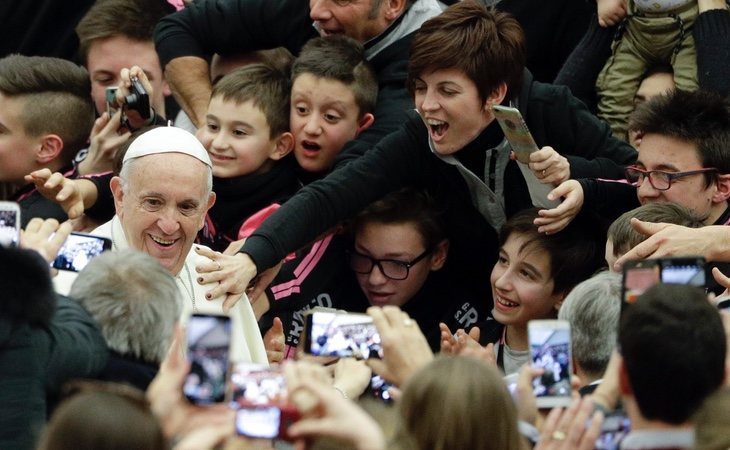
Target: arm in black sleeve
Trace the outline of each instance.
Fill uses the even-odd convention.
[[[591,112],[596,113],[598,101],[595,86],[599,74],[611,54],[611,44],[617,28],[615,26],[606,28],[600,27],[596,14],[591,19],[586,33],[569,56],[555,78],[554,84],[567,86],[576,97],[585,103]]]
[[[112,219],[115,213],[114,200],[110,185],[110,179],[114,176],[112,172],[108,172],[103,174],[86,177],[84,178],[90,181],[96,186],[97,192],[97,199],[95,203],[85,209],[84,214],[95,221],[100,223],[104,223]]]
[[[50,340],[50,349],[47,367],[47,387],[50,393],[56,392],[68,379],[77,378],[93,377],[105,367],[108,357],[108,352],[105,341],[96,323],[83,307],[75,301],[67,297],[59,296],[55,314],[48,328],[48,333]]]
[[[389,135],[363,156],[336,170],[323,179],[306,186],[285,203],[256,230],[246,241],[241,251],[248,254],[255,263],[259,272],[275,265],[289,253],[302,247],[341,221],[353,215],[372,202],[395,189],[417,183],[425,173],[428,162],[433,156],[429,150],[425,126],[416,113],[410,113],[408,122],[395,132]]]
[[[570,164],[570,178],[587,178],[624,179],[624,167],[633,163],[637,155],[636,150],[628,144],[613,137],[609,126],[590,112],[585,105],[572,95],[566,87],[537,83],[533,83],[532,92],[527,118],[528,125],[539,146],[551,146],[558,152],[567,158]]]
[[[730,95],[730,10],[724,9],[712,9],[699,14],[692,30],[695,43],[697,58],[697,75],[700,88],[717,92],[725,96]]]
[[[617,218],[623,213],[640,206],[637,195],[635,186],[625,183],[598,180],[594,179],[581,179],[577,180],[583,189],[584,197],[583,209],[597,214],[607,221],[611,222]]]
[[[283,46],[295,54],[308,39],[317,35],[309,15],[309,2],[305,0],[209,0],[191,3],[182,10],[162,18],[155,30],[155,43],[162,67],[175,58],[186,56],[195,56],[203,58],[214,53],[225,54],[235,54]]]

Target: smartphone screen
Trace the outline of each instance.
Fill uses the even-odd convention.
[[[518,161],[525,164],[529,163],[530,154],[538,150],[538,147],[533,138],[519,110],[515,108],[498,105],[493,105],[492,110],[497,120]]]
[[[703,258],[667,258],[665,259],[660,259],[662,269],[661,272],[661,279],[662,283],[677,284],[684,284],[704,288],[706,287],[706,273],[705,262]]]
[[[232,391],[231,408],[236,409],[246,406],[280,404],[286,402],[287,394],[284,376],[279,366],[275,365],[269,366],[247,363],[236,363],[233,368],[231,374],[231,385]]]
[[[379,375],[374,375],[371,377],[370,384],[368,390],[372,396],[379,399],[385,403],[390,404],[394,401],[390,394],[389,390],[394,384],[389,383]]]
[[[245,408],[239,409],[236,414],[236,430],[238,434],[252,438],[269,439],[274,439],[279,435],[279,431],[281,427],[281,410],[275,406],[260,406],[262,407]]]
[[[108,113],[109,119],[116,112],[118,108],[116,106],[117,103],[116,98],[116,94],[119,87],[107,87],[105,91],[105,95],[106,111]]]
[[[307,315],[307,333],[305,343],[305,352],[318,356],[353,357],[360,359],[378,358],[382,357],[382,350],[380,337],[371,317],[365,314],[337,313],[316,311]]]
[[[66,270],[76,272],[81,272],[92,259],[111,248],[111,241],[109,238],[79,233],[71,233],[59,251],[57,256],[51,264],[52,267],[61,270]]]
[[[20,230],[20,212],[18,204],[13,202],[0,202],[0,245],[7,247],[17,247],[19,242]]]
[[[186,377],[183,387],[184,394],[194,404],[210,404],[224,401],[226,388],[226,380],[231,331],[230,317],[224,316],[193,314],[187,326],[187,338],[188,358],[191,364],[190,371]]]
[[[621,442],[625,436],[629,433],[631,427],[631,423],[629,418],[622,414],[613,414],[605,417],[602,427],[601,433],[596,441],[595,446],[595,450],[619,450]]]
[[[528,322],[528,330],[532,364],[533,366],[544,370],[543,374],[533,379],[533,386],[538,408],[549,408],[569,405],[571,400],[571,387],[570,376],[572,371],[571,366],[571,356],[570,327],[568,321],[554,320],[538,320]]]
[[[625,264],[623,274],[622,301],[622,308],[626,305],[633,304],[639,296],[652,286],[661,282],[661,268],[657,260],[629,261]]]

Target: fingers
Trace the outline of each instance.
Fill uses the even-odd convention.
[[[231,242],[223,253],[225,255],[234,255],[239,252],[245,242],[246,239],[242,239],[240,240]]]
[[[468,333],[468,336],[476,342],[478,343],[480,339],[480,328],[475,326],[470,329]]]
[[[719,284],[727,289],[730,289],[730,277],[727,276],[722,273],[719,268],[715,267],[712,269],[712,273],[713,277],[717,282]]]

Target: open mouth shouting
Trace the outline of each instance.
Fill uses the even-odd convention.
[[[434,142],[438,142],[443,138],[447,131],[449,127],[448,123],[440,120],[434,119],[427,119],[426,123],[427,123],[431,137]]]
[[[306,156],[313,156],[317,154],[321,150],[321,146],[315,142],[310,141],[306,140],[302,140],[300,144],[301,148],[303,152]]]

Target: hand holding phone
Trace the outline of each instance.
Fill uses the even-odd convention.
[[[533,379],[533,386],[538,408],[564,407],[570,405],[572,389],[570,378],[572,371],[572,358],[569,322],[561,320],[533,320],[528,322],[528,332],[532,366],[543,369],[543,374]]]

